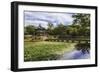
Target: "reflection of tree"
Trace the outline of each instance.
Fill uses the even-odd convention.
[[[75,45],[75,48],[78,50],[80,50],[84,53],[89,53],[90,51],[90,43],[86,43],[88,42],[84,43],[79,43]]]

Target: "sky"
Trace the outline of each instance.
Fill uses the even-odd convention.
[[[47,28],[47,24],[50,23],[51,23],[55,26],[56,26],[61,23],[65,25],[69,25],[72,24],[73,19],[72,16],[74,14],[70,13],[60,13],[56,12],[58,13],[54,12],[42,12],[30,11],[26,11],[25,10],[24,15],[25,26],[30,25],[38,26],[40,24],[42,27]]]

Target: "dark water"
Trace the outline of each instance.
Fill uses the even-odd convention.
[[[82,50],[72,50],[74,51],[64,53],[61,57],[61,61],[62,60],[75,59],[86,59],[90,58],[90,53],[86,51],[86,52],[83,53]]]

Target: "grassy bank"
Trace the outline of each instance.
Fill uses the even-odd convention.
[[[25,45],[24,48],[25,48],[24,51],[24,61],[41,61],[50,60],[54,60],[59,59],[59,58],[64,52],[73,50],[75,43],[71,43],[59,42],[46,42],[40,41],[42,42],[25,42],[24,45]]]

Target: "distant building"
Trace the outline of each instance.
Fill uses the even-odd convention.
[[[38,40],[43,40],[47,39],[47,34],[48,36],[46,29],[44,28],[39,24],[38,28],[35,29],[35,34],[34,32],[35,38],[35,40],[38,39],[36,40],[40,39]]]

